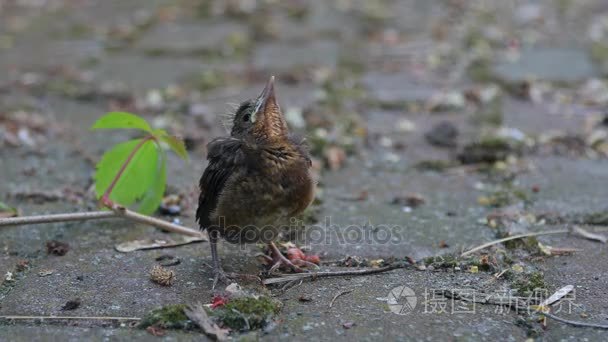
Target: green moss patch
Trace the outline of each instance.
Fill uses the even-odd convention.
[[[222,325],[237,331],[244,331],[261,329],[267,325],[279,312],[281,307],[281,303],[266,296],[261,296],[257,298],[251,297],[236,298],[231,300],[224,306],[212,311],[211,315],[216,318]]]
[[[503,189],[500,189],[480,198],[479,200],[480,204],[490,207],[497,208],[503,207],[519,202],[524,202],[524,204],[529,204],[531,201],[530,194],[526,191],[522,189],[513,186],[509,186]]]
[[[139,325],[140,328],[146,328],[153,325],[168,329],[190,329],[194,328],[194,324],[189,319],[184,312],[186,305],[184,304],[179,304],[175,305],[169,305],[150,311],[142,320]]]
[[[417,170],[426,171],[444,172],[447,169],[451,167],[455,166],[453,162],[445,160],[424,160],[419,162],[414,166]]]
[[[534,273],[525,274],[521,275],[513,284],[513,288],[517,290],[518,295],[523,296],[527,296],[531,295],[536,291],[543,290],[547,290],[547,285],[545,282],[543,273],[539,272],[532,272]]]
[[[583,223],[591,225],[608,225],[608,210],[604,211],[603,211],[591,213],[586,215],[583,219]]]
[[[506,139],[495,137],[488,137],[464,146],[458,154],[458,160],[464,164],[489,163],[493,163],[506,160],[509,155],[520,155],[522,151],[519,145]]]

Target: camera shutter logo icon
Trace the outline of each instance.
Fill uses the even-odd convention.
[[[389,293],[387,297],[387,303],[390,310],[392,312],[399,315],[405,315],[413,312],[417,304],[417,298],[415,292],[410,288],[406,286],[400,286],[392,289]]]

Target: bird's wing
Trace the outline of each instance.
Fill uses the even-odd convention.
[[[210,215],[217,205],[218,199],[227,181],[234,172],[235,168],[245,164],[244,142],[238,139],[229,137],[225,138],[219,138],[214,140],[208,144],[208,157],[209,163],[202,176],[199,183],[200,191],[199,204],[196,215],[198,221],[201,229],[206,229],[211,223]]]
[[[308,166],[308,167],[312,166],[312,162],[310,158],[309,146],[305,138],[302,136],[295,134],[291,133],[288,137],[289,140],[297,147],[300,152],[300,155],[306,159]]]

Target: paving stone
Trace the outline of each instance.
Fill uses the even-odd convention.
[[[497,63],[491,68],[498,78],[509,83],[516,83],[525,81],[531,79],[536,79],[553,82],[571,82],[583,80],[590,77],[594,77],[597,73],[587,53],[581,49],[559,48],[532,48],[528,49],[523,49],[519,58],[512,62],[509,61]]]

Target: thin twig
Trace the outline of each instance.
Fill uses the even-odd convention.
[[[122,217],[134,221],[154,226],[168,231],[190,236],[199,237],[205,236],[197,230],[173,224],[153,217],[140,214],[123,207],[115,205],[111,211],[101,211],[59,214],[43,215],[7,218],[0,218],[0,227],[22,225],[59,222],[80,221],[98,219],[118,218]]]
[[[373,274],[386,272],[397,269],[404,268],[410,265],[402,264],[397,264],[380,268],[372,269],[368,269],[348,271],[335,271],[321,272],[301,273],[285,275],[281,277],[268,278],[263,280],[263,284],[266,285],[279,283],[288,282],[295,280],[314,279],[327,277],[338,276],[357,276]]]
[[[451,299],[460,300],[466,302],[509,307],[509,308],[517,310],[520,308],[526,308],[530,306],[530,298],[498,294],[487,294],[475,292],[469,292],[465,290],[449,289],[436,289],[434,293]]]
[[[329,308],[332,308],[334,303],[335,302],[337,298],[341,296],[349,293],[353,291],[352,289],[350,290],[342,291],[336,294],[332,299],[329,305]]]
[[[502,275],[508,271],[508,269],[505,269],[500,272],[494,275],[495,280],[496,279],[499,279]]]
[[[608,238],[605,236],[598,234],[589,232],[585,230],[578,226],[574,226],[572,230],[572,233],[577,236],[582,237],[586,239],[597,241],[604,243],[608,243]]]
[[[560,229],[562,230],[557,230],[541,232],[529,233],[521,234],[508,237],[492,241],[481,245],[465,252],[459,256],[463,257],[497,244],[517,239],[536,236],[556,234],[561,234],[568,233],[571,231],[568,229]]]
[[[165,230],[190,236],[200,237],[203,236],[200,231],[173,224],[169,222],[165,221],[149,216],[137,213],[126,208],[115,204],[112,208],[113,211],[119,215],[132,220],[138,222],[151,225]]]
[[[288,282],[280,288],[281,291],[285,291],[289,289],[291,289],[297,286],[300,286],[303,282],[303,280],[299,280],[299,283],[298,280],[293,280],[295,281]]]
[[[124,317],[102,316],[26,316],[8,315],[6,316],[0,316],[0,319],[16,320],[47,319],[55,319],[78,320],[110,320],[131,321],[140,321],[142,318],[134,317]]]
[[[604,325],[595,323],[591,323],[576,321],[568,320],[554,315],[546,312],[539,311],[540,314],[557,321],[563,323],[578,327],[588,327],[602,329],[608,329],[608,325]]]
[[[504,242],[527,237],[557,234],[571,233],[575,236],[597,241],[604,242],[603,237],[592,233],[590,233],[577,226],[572,229],[565,229],[549,231],[542,232],[528,233],[516,235],[492,241],[474,248],[461,254],[461,257],[463,257],[478,251],[497,244]],[[605,229],[593,229],[596,231],[605,231]]]
[[[81,221],[97,219],[104,219],[116,217],[116,214],[111,211],[95,211],[91,212],[84,212],[74,213],[56,214],[44,215],[30,216],[6,218],[0,219],[0,227],[7,226],[26,225],[30,224],[51,223],[58,222]]]

